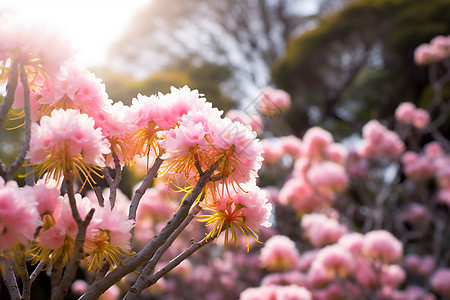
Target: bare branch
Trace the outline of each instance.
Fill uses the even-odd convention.
[[[178,210],[157,236],[155,237],[137,254],[124,261],[124,264],[117,267],[103,278],[94,282],[80,299],[96,299],[110,287],[126,275],[136,270],[140,266],[146,263],[154,254],[166,241],[169,237],[181,224],[188,215],[190,209],[194,202],[198,198],[211,175],[217,166],[212,166],[199,179],[196,185],[180,206]]]
[[[158,249],[142,271],[139,277],[127,293],[123,299],[135,299],[142,291],[144,289],[149,286],[151,276],[156,265],[159,261],[168,248],[171,246],[174,241],[201,210],[201,208],[198,202],[194,207],[189,215],[184,220],[180,226],[172,233],[164,244]],[[203,201],[203,195],[202,198],[199,202]]]
[[[19,291],[16,278],[14,274],[14,270],[10,263],[6,257],[2,255],[0,255],[0,263],[4,266],[5,274],[3,279],[6,286],[7,286],[11,299],[17,300],[21,300],[22,298]]]
[[[7,172],[7,177],[12,178],[14,173],[22,166],[25,159],[26,154],[28,151],[30,146],[31,132],[31,112],[30,97],[30,93],[28,85],[27,78],[24,68],[21,65],[20,70],[20,78],[23,86],[24,96],[24,101],[25,123],[25,140],[18,156],[14,163],[10,166]],[[32,183],[31,181],[32,177],[27,175],[27,185],[34,185],[34,179]]]

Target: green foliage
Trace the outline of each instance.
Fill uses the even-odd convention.
[[[385,118],[391,115],[399,102],[419,99],[428,81],[426,68],[414,66],[413,56],[414,50],[419,44],[427,42],[436,35],[448,35],[450,31],[450,2],[443,0],[358,0],[352,2],[340,11],[319,21],[315,28],[291,40],[284,58],[273,69],[274,83],[291,93],[294,104],[291,110],[286,115],[286,119],[297,131],[299,135],[310,126],[320,125],[330,130],[340,128],[344,136],[363,124],[370,118]]]

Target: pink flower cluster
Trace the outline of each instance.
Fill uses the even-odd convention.
[[[290,204],[301,214],[311,212],[321,208],[329,207],[335,199],[337,193],[341,192],[347,187],[349,180],[345,167],[347,152],[343,146],[334,142],[330,133],[318,127],[315,127],[308,130],[305,134],[299,150],[295,151],[296,159],[292,176],[285,184],[280,191],[279,198],[280,203],[285,205]]]
[[[129,243],[131,229],[134,224],[133,220],[128,220],[126,212],[121,208],[116,207],[112,210],[107,200],[104,207],[100,207],[96,199],[92,200],[86,197],[83,198],[80,194],[75,194],[78,210],[83,219],[91,208],[95,208],[95,212],[87,230],[86,237],[85,250],[89,264],[89,269],[97,269],[101,267],[104,258],[111,262],[115,261],[131,250]],[[40,208],[40,215],[44,224],[40,230],[30,253],[36,261],[45,258],[49,259],[48,264],[50,265],[60,258],[62,258],[63,264],[67,264],[74,246],[76,235],[78,231],[77,224],[73,218],[67,195],[65,197],[59,196],[59,189],[46,187],[42,182],[36,186],[36,193],[39,203],[39,207],[45,207],[45,210]],[[109,247],[106,252],[104,247]]]
[[[242,292],[239,299],[242,300],[267,300],[278,299],[301,300],[313,300],[311,293],[303,287],[300,287],[296,285],[281,286],[271,285],[267,285],[255,288],[249,288]]]
[[[279,163],[283,156],[287,155],[294,161],[302,156],[302,143],[300,139],[292,135],[275,138],[267,138],[262,140],[263,153],[262,154],[265,164],[275,164]]]
[[[38,206],[35,196],[31,188],[19,188],[15,181],[9,181],[5,183],[1,177],[0,180],[0,251],[10,250],[16,246],[21,245],[27,245],[33,240],[36,227],[42,224],[40,220],[37,208]]]
[[[444,153],[444,151],[438,142],[430,142],[424,146],[422,153],[418,153],[410,151],[404,153],[401,159],[403,166],[403,170],[406,176],[417,181],[425,182],[434,179],[436,182],[439,189],[438,196],[438,202],[445,205],[450,206],[450,156]]]
[[[284,271],[296,268],[299,260],[299,255],[294,242],[286,236],[280,235],[273,236],[265,242],[264,246],[261,250],[260,255],[261,265],[266,268],[272,271]]]
[[[425,43],[420,45],[415,49],[414,56],[415,63],[419,65],[424,65],[438,62],[445,59],[450,56],[450,36],[436,36],[429,43]]]
[[[42,78],[49,74],[56,75],[60,67],[65,61],[69,59],[71,52],[68,46],[68,42],[64,40],[61,32],[57,32],[46,24],[37,22],[32,18],[22,12],[14,10],[7,6],[0,6],[2,25],[0,28],[0,35],[2,38],[0,42],[0,68],[6,70],[7,74],[11,65],[11,61],[14,60],[22,66],[27,66],[26,72],[29,76],[29,81],[34,86],[38,85]],[[9,77],[2,72],[0,78],[0,84],[4,82]]]
[[[381,157],[385,157],[389,158],[394,159],[398,158],[404,151],[405,147],[404,143],[401,141],[397,133],[389,130],[384,126],[376,120],[372,120],[366,124],[363,128],[363,142],[361,148],[360,153],[362,157],[368,159],[372,159]]]
[[[301,225],[305,235],[308,239],[315,247],[319,247],[335,243],[347,232],[347,229],[336,220],[337,219],[330,218],[323,214],[315,213],[307,214],[302,217]]]
[[[261,93],[257,101],[258,105],[259,111],[262,115],[271,116],[275,114],[279,114],[283,112],[289,108],[291,104],[291,100],[290,95],[286,92],[279,89],[275,89],[271,87],[266,87],[261,90]]]
[[[402,123],[407,125],[411,124],[415,127],[419,129],[423,129],[428,125],[430,121],[430,117],[429,112],[425,110],[420,108],[416,108],[414,104],[410,102],[402,102],[397,108],[395,112],[395,116],[396,120]]]

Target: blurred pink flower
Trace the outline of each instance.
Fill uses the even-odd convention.
[[[360,254],[362,250],[364,237],[363,235],[359,233],[353,232],[354,233],[349,233],[345,234],[338,240],[338,244],[345,248],[351,252],[355,255],[359,255]]]
[[[28,187],[20,189],[15,181],[4,182],[3,178],[0,177],[0,251],[2,252],[10,249],[20,244],[26,245],[34,239],[34,233],[37,227],[43,223],[40,220],[34,193],[32,188]]]
[[[318,247],[330,244],[336,243],[347,231],[346,227],[338,223],[338,221],[334,219],[329,218],[322,214],[314,213],[312,214],[308,214],[303,216],[301,225],[305,235],[310,241],[314,246]]]
[[[434,272],[430,279],[430,285],[433,291],[434,291],[438,294],[443,296],[448,297],[450,296],[450,284],[449,286],[450,278],[450,269],[446,268],[441,268]]]
[[[299,253],[296,247],[294,242],[286,236],[280,235],[275,235],[270,238],[265,242],[264,246],[261,250],[260,255],[260,259],[261,265],[271,271],[284,271],[291,270],[296,268],[299,260]]]
[[[314,161],[319,160],[323,160],[327,149],[329,145],[333,143],[333,138],[331,134],[327,131],[319,127],[312,127],[304,134],[303,139],[303,153],[309,158]]]
[[[385,230],[377,230],[366,233],[364,237],[362,253],[368,258],[374,260],[379,260],[385,263],[392,263],[398,261],[402,257],[403,253],[403,246],[399,240],[394,237],[391,233]]]
[[[406,274],[404,270],[398,265],[383,265],[381,270],[380,279],[380,280],[383,285],[395,288],[401,284],[406,278]]]
[[[414,103],[408,102],[401,102],[395,111],[395,117],[397,121],[407,124],[409,124],[412,122],[416,109],[416,107]]]
[[[297,159],[298,158],[302,155],[302,144],[301,140],[297,137],[292,135],[288,136],[284,136],[279,138],[279,141],[281,145],[282,151],[285,154],[287,154],[291,156],[293,160]]]
[[[318,252],[313,263],[312,267],[314,268],[315,264],[318,264],[324,267],[327,271],[327,273],[332,274],[333,278],[337,279],[342,280],[346,278],[354,272],[356,267],[356,262],[351,252],[345,248],[338,244],[333,244],[335,245],[330,245],[323,248]]]
[[[316,189],[322,194],[326,195],[330,195],[335,193],[342,192],[348,185],[349,179],[345,170],[344,167],[336,163],[329,161],[323,161],[325,162],[318,163],[311,166],[307,173],[307,179],[314,189]]]
[[[261,90],[261,93],[257,101],[259,110],[261,114],[269,116],[286,111],[290,107],[291,103],[291,99],[289,94],[284,91],[279,89],[275,89],[271,87],[266,87]]]
[[[430,120],[430,116],[428,112],[428,111],[418,108],[420,109],[416,109],[413,115],[412,123],[416,128],[423,129],[429,124]]]
[[[258,114],[252,113],[250,114],[245,112],[241,110],[233,109],[232,109],[227,112],[226,117],[232,120],[232,121],[236,121],[240,122],[244,125],[248,125],[251,126],[252,130],[259,134],[261,134],[263,130],[263,122],[261,116]]]
[[[85,293],[89,285],[88,284],[85,280],[80,279],[76,279],[72,284],[70,289],[72,293],[76,295],[76,296],[80,296]]]
[[[386,157],[394,159],[396,158],[404,152],[405,146],[396,133],[387,129],[386,127],[381,124],[376,120],[372,120],[363,127],[363,140],[361,152],[362,157],[371,159],[381,157]]]
[[[436,296],[430,293],[427,293],[424,288],[418,286],[412,285],[408,285],[404,290],[400,291],[394,291],[392,295],[392,299],[395,300],[436,300]]]
[[[261,280],[261,284],[262,286],[267,285],[289,285],[306,286],[307,282],[305,274],[297,271],[288,271],[290,272],[278,273],[274,273],[267,275]]]

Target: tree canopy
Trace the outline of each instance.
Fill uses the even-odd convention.
[[[447,35],[450,31],[450,5],[448,1],[442,0],[421,1],[417,0],[359,0],[352,2],[339,11],[322,19],[315,28],[291,40],[285,55],[273,69],[274,80],[278,86],[290,92],[293,98],[293,107],[286,116],[287,121],[301,134],[310,126],[318,124],[326,127],[339,126],[344,134],[359,127],[370,118],[384,117],[392,113],[397,104],[402,101],[426,101],[423,96],[427,85],[427,73],[425,68],[414,65],[414,48],[438,35]]]

